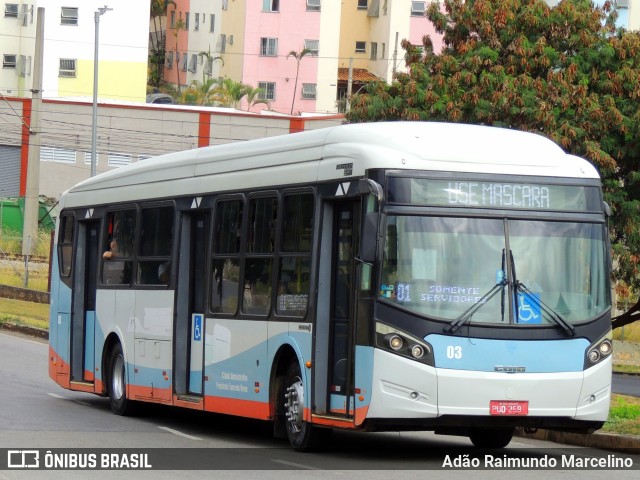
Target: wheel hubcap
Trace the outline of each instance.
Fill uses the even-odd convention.
[[[303,385],[300,377],[296,377],[291,386],[288,387],[285,394],[285,400],[286,417],[290,428],[295,434],[302,430],[303,423],[304,401]]]
[[[113,396],[117,399],[123,398],[124,390],[124,363],[122,355],[118,355],[115,360],[112,375],[112,386]]]

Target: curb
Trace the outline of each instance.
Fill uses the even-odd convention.
[[[613,451],[627,452],[631,449],[640,449],[640,436],[603,433],[581,434],[540,429],[533,433],[527,433],[521,428],[517,428],[515,435],[522,438],[529,438],[576,446],[601,449]]]
[[[0,323],[0,328],[9,331],[16,332],[31,336],[48,340],[49,336],[49,331],[45,330],[34,327],[16,324],[7,322],[8,323]]]

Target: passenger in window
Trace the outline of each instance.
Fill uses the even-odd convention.
[[[117,257],[119,254],[118,244],[116,239],[115,238],[110,241],[109,245],[109,249],[103,253],[103,259],[111,259]]]
[[[170,275],[170,261],[166,261],[159,265],[158,270],[158,279],[160,283],[166,285],[169,283]]]

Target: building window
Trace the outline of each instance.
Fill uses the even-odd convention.
[[[170,13],[170,28],[173,29],[175,28],[176,18],[176,14],[175,10]]]
[[[277,48],[278,38],[261,38],[261,42],[260,55],[263,56],[277,56]]]
[[[61,25],[78,25],[78,8],[70,7],[61,7]]]
[[[228,0],[222,0],[222,10],[227,10],[228,8]]]
[[[263,0],[263,2],[262,11],[267,12],[279,12],[279,0]]]
[[[381,58],[382,59],[384,60],[385,59],[386,51],[386,44],[384,43],[382,43]]]
[[[185,12],[185,31],[189,31],[190,25],[190,12]]]
[[[215,23],[215,14],[210,14],[210,33],[214,33]]]
[[[316,96],[317,84],[313,83],[303,83],[302,86],[302,93],[301,98],[304,99],[315,100]]]
[[[174,58],[174,53],[172,52],[167,52],[167,58],[166,56],[167,64],[167,69],[171,69],[173,68]]]
[[[271,101],[275,100],[275,89],[276,85],[275,82],[258,82],[258,88],[262,89],[262,91],[259,98],[262,100],[267,100]]]
[[[76,70],[76,59],[60,59],[59,64],[59,77],[76,77],[77,73]]]
[[[71,164],[76,164],[76,152],[72,150],[60,148],[41,146],[40,151],[40,162],[51,162]]]
[[[364,41],[356,41],[355,52],[358,53],[366,53],[366,42]]]
[[[426,8],[426,2],[424,1],[412,1],[411,8],[411,16],[424,16]]]
[[[12,54],[6,55],[7,54],[3,55],[3,68],[11,68],[15,69],[16,68],[17,60],[17,56]]]
[[[371,42],[370,57],[371,60],[377,60],[377,42]]]
[[[357,7],[358,10],[364,10],[368,9],[368,0],[358,0]]]
[[[199,31],[200,19],[199,13],[195,13],[194,24],[194,31]]]
[[[226,34],[220,34],[220,43],[219,52],[221,53],[225,53],[226,49]]]
[[[18,16],[19,7],[18,4],[14,3],[5,3],[5,12],[4,16],[10,18],[17,18]]]
[[[309,11],[320,11],[321,7],[321,0],[306,0],[306,10]]]
[[[192,54],[190,59],[188,68],[190,72],[194,73],[197,72],[197,59],[198,55],[196,54]]]
[[[118,167],[125,166],[131,164],[131,155],[115,153],[108,153],[108,166],[113,167]]]
[[[183,71],[187,71],[189,57],[188,52],[184,52],[186,53],[183,53],[181,58],[182,60],[181,68]]]
[[[319,53],[319,40],[305,40],[304,43],[304,49],[305,49],[309,50],[311,55],[318,55]]]

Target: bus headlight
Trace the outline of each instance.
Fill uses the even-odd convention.
[[[382,323],[377,322],[376,325],[376,346],[382,349],[402,356],[409,359],[434,366],[434,359],[431,346],[427,343],[407,333]]]
[[[587,357],[585,363],[585,369],[590,367],[598,363],[607,358],[612,354],[613,348],[612,349],[611,330],[607,334],[591,345],[587,351]]]

